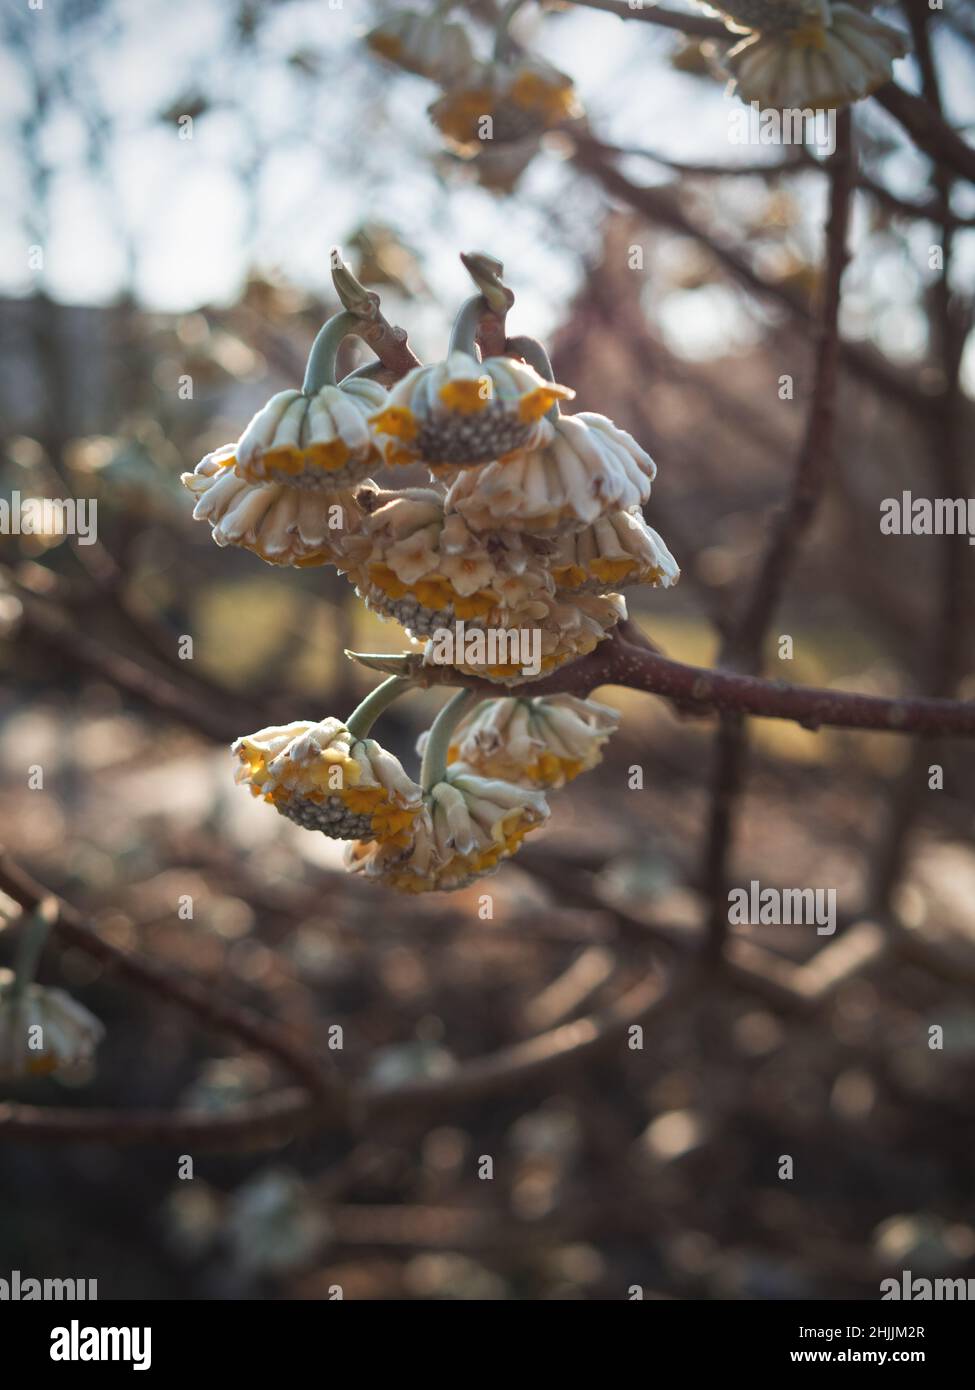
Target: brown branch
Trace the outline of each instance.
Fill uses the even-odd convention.
[[[26,912],[33,912],[42,901],[54,898],[59,912],[53,928],[61,938],[139,988],[150,991],[195,1015],[204,1024],[233,1034],[243,1042],[278,1061],[316,1097],[319,1104],[327,1104],[339,1114],[345,1109],[341,1086],[276,1023],[242,1006],[222,1001],[213,988],[190,977],[180,977],[150,961],[105,941],[77,910],[42,886],[6,853],[0,850],[0,890],[20,905]]]
[[[796,460],[790,501],[775,526],[743,614],[733,625],[722,645],[720,664],[753,673],[761,669],[763,645],[804,538],[820,500],[832,461],[840,345],[839,318],[842,276],[848,260],[847,240],[854,175],[851,117],[849,111],[839,113],[835,151],[830,161],[831,179],[830,210],[826,229],[825,288],[816,353],[812,399],[803,440]],[[709,947],[713,960],[721,956],[728,927],[727,910],[728,866],[734,832],[736,811],[747,769],[747,742],[745,722],[740,714],[724,714],[715,746],[711,810],[702,871],[709,905]]]
[[[672,700],[684,713],[734,712],[758,717],[791,720],[811,730],[828,727],[910,734],[938,734],[951,737],[975,737],[975,702],[913,697],[884,697],[802,686],[677,662],[639,645],[617,631],[587,656],[538,681],[512,688],[538,695],[565,692],[586,696],[602,685],[619,685]],[[427,667],[428,684],[464,685],[496,696],[502,687],[480,678],[466,676],[448,667]]]
[[[890,82],[875,92],[874,97],[901,125],[920,149],[939,165],[960,177],[975,183],[975,151],[944,119],[928,101]]]
[[[736,38],[721,21],[669,9],[648,1],[640,7],[631,6],[626,0],[572,0],[576,4],[608,13],[624,20],[636,20],[677,31],[692,37],[717,39],[732,43]]]
[[[574,131],[575,152],[572,162],[589,177],[593,178],[610,194],[653,223],[694,240],[711,254],[717,263],[754,295],[780,305],[802,325],[815,325],[815,315],[806,298],[786,284],[766,280],[754,268],[749,260],[735,246],[716,239],[681,208],[673,186],[655,187],[635,184],[614,166],[612,150],[587,133]],[[904,373],[894,369],[877,354],[854,343],[841,343],[841,352],[844,361],[856,375],[888,398],[892,396],[908,408],[926,419],[935,410],[935,402]]]

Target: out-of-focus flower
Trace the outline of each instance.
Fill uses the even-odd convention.
[[[356,739],[343,722],[328,717],[317,724],[305,721],[264,729],[235,741],[232,751],[240,761],[235,778],[296,823],[338,839],[369,838],[405,844],[422,806],[422,791],[407,775],[399,761],[372,739]]]
[[[648,526],[639,510],[615,510],[583,530],[560,536],[548,563],[557,589],[572,593],[604,593],[635,584],[668,588],[677,583],[681,572],[659,533]]]
[[[573,397],[573,390],[545,380],[530,366],[507,356],[491,357],[480,363],[472,354],[455,350],[442,362],[413,369],[390,392],[383,408],[371,418],[388,465],[409,464],[421,460],[430,465],[472,465],[503,458],[515,451],[535,447],[552,437],[551,425],[543,418],[556,401]]]
[[[519,785],[556,790],[600,762],[603,745],[619,725],[620,713],[604,705],[568,694],[532,698],[512,697],[485,700],[455,728],[449,752],[449,763],[463,763],[480,776],[500,778]]]
[[[229,444],[205,456],[192,472],[183,473],[180,479],[197,500],[193,512],[194,519],[209,521],[214,541],[221,546],[235,545],[248,549],[268,563],[300,567],[334,563],[360,516],[351,490],[328,494],[273,484],[257,484],[240,477],[234,470],[236,445]]]
[[[502,609],[525,604],[538,592],[554,593],[554,585],[546,570],[517,534],[474,535],[459,514],[445,518],[442,495],[433,489],[415,489],[396,495],[365,517],[342,563],[369,607],[384,616],[397,619],[411,634],[423,635],[451,626],[459,619],[473,626],[504,623]]]
[[[509,63],[485,63],[472,65],[429,109],[431,119],[451,145],[463,153],[473,155],[490,142],[501,144],[536,136],[582,114],[571,78],[538,58],[523,57]]]
[[[7,970],[0,972],[0,1079],[14,1080],[55,1073],[68,1074],[90,1063],[104,1034],[104,1027],[89,1011],[63,991],[31,983],[19,996],[12,992],[13,974]]]
[[[362,482],[380,458],[368,421],[387,397],[382,385],[365,377],[352,377],[337,385],[324,385],[311,395],[299,390],[280,391],[253,417],[237,444],[235,467],[239,476],[251,482],[277,482],[298,489],[321,489],[331,492]]]
[[[253,1275],[265,1273],[281,1274],[300,1267],[320,1254],[331,1234],[327,1219],[307,1185],[298,1174],[285,1169],[273,1169],[260,1172],[243,1184],[231,1197],[227,1211],[226,1228],[231,1243],[234,1262],[242,1272]]]
[[[726,66],[736,79],[738,94],[743,101],[774,109],[828,108],[846,105],[869,95],[891,79],[893,61],[908,52],[903,33],[871,16],[869,6],[823,0],[737,0],[717,7],[731,22],[729,27],[753,31],[725,57]]]
[[[453,891],[495,870],[501,862],[515,853],[527,833],[541,825],[550,813],[543,794],[496,779],[485,779],[459,767],[448,769],[445,779],[435,784],[427,794],[424,815],[417,820],[411,842],[405,847],[357,842],[348,849],[346,863],[352,871],[403,892]]]
[[[366,35],[366,43],[374,52],[402,69],[431,79],[445,85],[460,77],[473,64],[473,52],[466,30],[459,24],[447,21],[438,13],[420,14],[412,10],[400,10],[392,13]]]
[[[504,626],[491,626],[486,633],[466,632],[463,648],[449,664],[466,674],[483,678],[499,684],[519,684],[532,679],[539,679],[567,663],[591,652],[626,615],[625,601],[621,595],[580,595],[570,600],[555,598],[540,593],[522,608],[513,608],[504,612]],[[425,645],[423,656],[424,665],[443,664],[435,640]],[[537,633],[537,671],[528,673],[524,647],[534,643]]]
[[[554,437],[548,445],[456,476],[446,497],[446,510],[459,512],[474,531],[506,529],[537,533],[562,532],[583,528],[607,513],[639,506],[648,500],[657,466],[631,436],[600,414],[584,412],[559,418],[554,426]]]

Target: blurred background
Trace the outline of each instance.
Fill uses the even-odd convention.
[[[478,918],[480,888],[408,901],[347,879],[337,844],[299,830],[234,787],[227,743],[266,724],[347,714],[371,683],[342,650],[401,650],[403,634],[369,615],[332,571],[271,569],[246,551],[216,549],[177,479],[209,449],[234,438],[271,392],[296,384],[330,299],[327,255],[336,243],[425,361],[440,355],[467,282],[458,251],[496,254],[517,297],[509,331],[547,338],[559,378],[644,443],[661,470],[647,514],[683,566],[677,592],[633,594],[630,614],[669,656],[707,665],[760,557],[772,510],[786,494],[808,400],[826,178],[800,150],[729,143],[730,99],[699,41],[578,6],[526,7],[515,36],[575,78],[593,136],[549,135],[520,174],[446,153],[424,112],[436,89],[373,58],[362,36],[387,8],[360,0],[52,0],[6,7],[1,21],[0,496],[97,498],[98,544],[57,533],[0,537],[0,843],[108,937],[285,1023],[319,1053],[336,1023],[344,1029],[343,1074],[386,1082],[433,1077],[599,1009],[695,950],[702,932],[714,725],[622,688],[598,693],[626,716],[600,768],[553,797],[553,823],[492,880],[494,919]],[[642,1051],[619,1041],[577,1064],[433,1115],[403,1113],[362,1133],[306,1136],[268,1151],[194,1155],[195,1180],[179,1181],[174,1148],[0,1141],[0,1273],[98,1278],[101,1297],[304,1297],[541,1299],[686,1298],[874,1297],[890,1272],[974,1277],[975,761],[971,748],[754,721],[751,766],[733,846],[733,882],[836,887],[841,927],[832,940],[798,927],[735,930],[724,972],[648,1026]],[[844,291],[837,466],[768,644],[769,675],[847,690],[975,694],[972,629],[975,552],[963,539],[881,536],[880,502],[891,495],[943,496],[950,476],[971,496],[975,193],[933,172],[886,111],[872,101],[855,108],[862,174]],[[51,1078],[8,1088],[0,1099],[63,1107],[222,1109],[274,1089],[274,1066],[54,941],[41,976],[80,997],[108,1026],[95,1075],[72,1087]],[[975,22],[957,5],[932,25],[945,116],[963,132],[975,123]],[[424,691],[384,715],[382,740],[406,761],[442,697]],[[0,895],[0,962],[11,963],[16,907]],[[460,5],[485,48],[496,5]],[[895,77],[917,91],[921,76],[907,59]],[[932,763],[944,767],[944,790],[928,791]],[[779,635],[793,637],[794,659],[778,660]],[[943,274],[930,247],[949,247]]]

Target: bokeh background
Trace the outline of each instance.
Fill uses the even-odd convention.
[[[444,151],[423,112],[435,89],[381,65],[361,41],[382,8],[362,0],[48,0],[4,8],[0,60],[1,493],[98,499],[98,545],[57,534],[0,538],[0,842],[111,939],[278,1019],[319,1052],[341,1023],[346,1074],[390,1081],[434,1076],[601,1008],[700,943],[714,721],[680,717],[658,700],[614,687],[599,695],[625,713],[602,767],[554,797],[552,825],[493,880],[494,919],[478,919],[478,889],[408,902],[347,879],[335,844],[302,832],[234,788],[228,741],[268,723],[346,713],[369,686],[342,649],[399,651],[403,634],[365,613],[344,581],[327,571],[279,571],[211,543],[177,478],[207,450],[234,437],[269,393],[294,383],[331,299],[327,256],[336,242],[425,361],[443,352],[452,314],[469,289],[457,252],[480,248],[501,258],[517,299],[510,330],[544,336],[580,407],[608,413],[652,451],[661,472],[648,512],[684,569],[676,592],[633,596],[631,615],[669,656],[709,664],[787,488],[808,397],[826,179],[813,162],[761,173],[796,151],[729,144],[730,99],[696,41],[577,6],[525,9],[516,37],[572,74],[600,142],[637,153],[616,158],[632,187],[655,190],[642,212],[606,190],[565,135],[550,137],[510,191],[486,187],[479,168]],[[173,1147],[25,1143],[0,1133],[0,1271],[98,1278],[101,1297],[326,1297],[519,1299],[655,1297],[874,1297],[887,1273],[975,1276],[975,848],[972,750],[759,721],[734,846],[734,881],[837,888],[841,928],[831,941],[798,926],[735,931],[725,971],[648,1027],[642,1051],[617,1041],[576,1066],[434,1114],[406,1113],[361,1133],[308,1136],[263,1152],[194,1154],[195,1180],[179,1181]],[[962,540],[880,535],[879,502],[904,490],[940,496],[947,447],[957,449],[971,489],[975,194],[945,185],[873,101],[855,111],[862,168],[844,296],[837,467],[774,630],[795,640],[791,662],[769,647],[768,671],[789,680],[891,694],[943,684],[975,699],[971,621],[975,551]],[[274,1089],[274,1066],[54,942],[42,976],[73,991],[108,1025],[97,1070],[82,1086],[35,1080],[0,1097],[39,1105],[220,1109]],[[960,4],[938,19],[933,34],[946,115],[962,132],[975,122],[975,23]],[[429,691],[400,702],[383,720],[383,741],[406,760],[441,698]],[[944,232],[915,208],[948,192],[955,222],[947,282],[929,261]],[[12,959],[16,906],[0,896],[0,960]],[[494,4],[460,5],[484,43]],[[944,790],[928,791],[928,764],[944,766]],[[907,59],[896,78],[915,91],[920,77]],[[779,399],[781,374],[795,377],[795,399]],[[930,1025],[944,1027],[944,1050],[928,1048]],[[736,175],[687,172],[739,164]]]

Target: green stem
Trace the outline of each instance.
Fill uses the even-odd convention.
[[[495,33],[493,56],[494,62],[502,62],[506,58],[510,44],[509,28],[513,17],[527,0],[509,0],[499,18]]]
[[[554,372],[547,351],[540,341],[529,336],[517,336],[507,340],[507,350],[522,357],[548,382],[555,383]],[[547,413],[547,418],[552,421],[557,420],[561,411],[557,400]]]
[[[455,694],[440,710],[431,727],[422,760],[420,776],[420,783],[423,790],[428,791],[445,777],[451,736],[470,704],[479,698],[476,692],[465,689]]]
[[[302,391],[308,396],[314,395],[326,385],[335,385],[335,369],[337,352],[342,342],[350,333],[355,332],[361,322],[360,318],[351,311],[345,310],[336,314],[323,325],[314,342],[308,358]]]
[[[356,708],[345,721],[346,726],[355,739],[364,739],[369,733],[373,725],[385,709],[415,683],[410,677],[393,675],[373,690]]]
[[[457,315],[453,325],[448,346],[448,355],[457,351],[461,351],[476,357],[475,347],[477,331],[481,318],[490,307],[482,294],[478,294],[465,301]]]
[[[57,901],[52,896],[42,900],[21,928],[14,968],[15,974],[9,992],[11,998],[21,998],[33,982],[49,933],[58,916]]]

